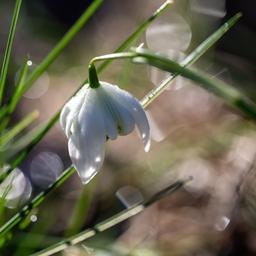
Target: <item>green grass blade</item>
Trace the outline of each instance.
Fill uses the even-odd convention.
[[[49,256],[57,253],[69,247],[80,243],[94,236],[99,233],[103,232],[117,225],[126,220],[127,220],[143,211],[147,207],[148,207],[156,202],[161,199],[175,192],[179,189],[183,187],[183,186],[188,180],[181,180],[177,181],[166,188],[156,193],[147,200],[141,204],[135,206],[125,210],[97,224],[92,228],[90,228],[80,233],[63,240],[58,243],[51,246],[43,250],[31,255],[34,256]]]
[[[30,203],[23,207],[21,211],[13,216],[11,219],[0,228],[0,237],[2,237],[6,234],[14,227],[18,224],[30,213],[32,209],[36,208],[45,198],[50,192],[62,185],[64,181],[70,177],[75,171],[75,167],[70,167],[60,175],[61,179],[60,178],[58,179],[51,185],[45,190],[37,195]]]
[[[18,156],[11,164],[10,170],[6,173],[10,173],[13,168],[17,167],[18,163],[19,165],[27,155],[34,147],[45,135],[52,127],[58,120],[62,107],[49,121],[39,132],[37,135],[32,141]],[[144,22],[116,49],[115,53],[116,52],[120,52],[128,48],[135,39],[144,32],[147,27],[165,10],[169,7],[171,3],[170,1],[167,1],[159,8]],[[110,61],[106,61],[98,68],[98,72],[100,72],[109,65]],[[83,83],[74,94],[85,84]],[[5,177],[1,176],[0,178],[1,180]]]
[[[29,114],[21,121],[17,124],[11,129],[8,131],[4,133],[0,136],[0,148],[5,148],[10,141],[14,139],[15,135],[16,136],[23,130],[27,127],[39,116],[39,112],[37,111],[33,111],[33,112]]]
[[[184,59],[181,63],[182,67],[186,67],[194,63],[214,45],[218,40],[222,38],[225,33],[236,24],[236,22],[242,17],[241,13],[238,13],[232,17],[225,23],[215,32],[211,35],[204,41]],[[178,73],[171,75],[162,82],[155,88],[148,93],[141,101],[142,105],[146,107],[157,97],[163,92],[178,75]]]
[[[169,0],[165,2],[143,23],[119,46],[114,52],[116,53],[121,52],[125,50],[140,36],[155,19],[161,15],[173,2]],[[111,61],[112,60],[108,60],[101,64],[97,70],[99,72],[100,72],[108,66]]]
[[[13,16],[12,20],[9,34],[8,38],[2,66],[1,70],[0,79],[0,106],[2,103],[2,101],[7,75],[9,63],[11,52],[12,47],[18,18],[22,1],[23,0],[16,0],[16,2]]]
[[[36,197],[18,213],[11,218],[5,225],[0,228],[0,237],[7,233],[28,215],[31,209],[32,209],[41,203],[48,194],[62,184],[75,172],[75,168],[71,167],[61,174],[61,175],[48,189],[41,193]],[[23,149],[20,153],[11,164],[10,169],[5,173],[8,174],[16,167],[20,164],[34,147],[44,136],[58,120],[61,110],[59,110],[50,120],[44,127],[40,129],[40,130],[29,145]],[[170,5],[170,1],[166,1],[153,15],[139,26],[137,30],[133,33],[118,47],[116,51],[122,51],[126,49],[139,35],[145,31],[145,30],[155,19],[157,17]],[[7,176],[2,174],[1,179],[3,179]],[[103,65],[101,70],[105,69]]]
[[[44,199],[48,194],[50,192],[57,188],[59,186],[75,172],[75,168],[71,167],[65,171],[57,180],[56,182],[52,184],[50,188],[44,192],[40,194],[26,206],[24,207],[22,211],[18,213],[12,218],[3,226],[0,229],[0,237],[5,234],[7,233],[21,221],[23,215],[23,218],[29,214],[30,210],[28,210],[34,208],[34,204],[39,205]],[[22,151],[18,158],[13,162],[12,163],[12,167],[9,171],[9,172],[19,164],[26,156],[29,152],[35,145],[36,143],[40,141],[40,140],[55,123],[58,119],[60,111],[59,113],[58,111],[55,115],[45,127],[39,132],[40,136],[37,140],[37,141],[32,142],[26,149],[22,150]],[[202,49],[202,54],[200,54],[200,56],[217,41],[215,36],[214,38],[210,37],[200,45],[197,49]],[[229,29],[233,24],[228,22],[224,24],[224,26],[228,26]],[[224,35],[226,31],[223,33],[218,33],[222,36]],[[207,47],[200,47],[206,45],[206,41],[207,43]],[[191,56],[197,56],[196,54],[192,53],[190,53],[194,55]],[[209,40],[209,38],[212,38],[212,40]],[[221,30],[217,30],[217,32],[219,31]],[[151,99],[150,95],[149,98]],[[233,19],[232,17],[231,20]]]
[[[134,49],[133,51],[137,56],[132,60],[136,63],[139,63],[151,65],[168,72],[181,75],[198,83],[202,87],[207,90],[213,93],[217,96],[223,99],[227,104],[231,106],[250,117],[256,120],[256,104],[238,90],[222,81],[217,79],[213,79],[202,73],[193,71],[193,70],[184,67],[168,58],[145,49]]]
[[[22,88],[27,76],[27,75],[29,64],[28,58],[26,58],[22,66],[18,81],[16,86],[15,91],[12,97],[8,107],[9,109],[9,115],[13,113],[13,111],[14,111],[19,99],[23,93],[23,92]]]
[[[24,85],[22,87],[22,91],[25,92],[39,76],[41,76],[44,71],[48,68],[50,64],[54,62],[55,60],[74,37],[81,29],[97,10],[101,5],[103,2],[103,0],[94,0],[92,4],[89,7],[75,23],[59,42],[53,49],[37,67],[33,72],[28,78]]]

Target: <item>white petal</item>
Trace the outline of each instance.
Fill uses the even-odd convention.
[[[70,137],[71,133],[71,129],[73,122],[77,115],[83,103],[87,90],[84,86],[79,92],[66,103],[62,110],[60,117],[60,123],[63,130],[64,130],[67,137]]]
[[[117,128],[118,133],[121,135],[126,135],[130,133],[134,130],[135,124],[134,118],[133,117],[129,110],[122,104],[113,96],[111,91],[108,91],[108,89],[104,88],[104,84],[102,87],[98,89],[98,94],[100,102],[101,101],[103,109],[104,109],[104,115],[107,117],[111,116],[113,121],[110,118],[110,122],[114,121],[114,123]]]
[[[104,146],[106,139],[106,137],[103,116],[102,115],[102,110],[97,97],[94,89],[89,91],[84,100],[82,107],[74,124],[74,131],[69,141],[69,150],[70,156],[84,184],[88,183],[97,173],[99,169],[103,163],[105,151]]]
[[[110,90],[114,96],[115,94],[115,98],[119,103],[120,104],[128,109],[132,115],[139,130],[144,144],[144,149],[147,153],[148,152],[150,147],[150,130],[148,121],[144,110],[141,105],[139,101],[126,91],[120,89],[119,87],[110,85],[111,84],[104,83],[104,86]]]
[[[109,111],[104,111],[104,117],[103,115],[104,120],[106,136],[112,140],[116,139],[118,135],[118,131],[115,120],[114,119],[112,115],[111,115]]]

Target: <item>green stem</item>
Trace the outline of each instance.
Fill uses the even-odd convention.
[[[227,28],[231,28],[238,19],[239,18],[237,15],[232,18],[213,34],[215,36],[211,36],[208,38],[189,55],[186,59],[188,63],[193,63],[197,56],[202,56],[203,53],[215,44],[217,40],[223,36],[227,30]],[[39,134],[38,138],[36,137],[33,142],[29,146],[29,147],[22,151],[18,158],[12,163],[11,168],[9,172],[19,164],[27,155],[30,151],[44,136],[48,131],[57,121],[61,112],[59,110],[46,126]],[[20,216],[21,212],[13,216],[5,225],[0,228],[0,237],[7,233],[14,227],[23,219]],[[59,184],[64,183],[67,178],[72,175],[75,171],[74,167],[70,167],[67,171],[69,175],[67,175],[64,172],[58,179]],[[164,89],[157,91],[157,87],[156,90],[155,96],[147,95],[148,100],[143,102],[143,106],[146,106],[154,100]],[[127,39],[125,43],[121,44],[125,47],[127,47],[127,42],[131,42],[132,40],[131,38],[135,39],[134,34],[138,35],[139,28]],[[45,196],[41,193],[34,199],[40,203],[44,200]],[[26,211],[22,210],[22,216],[26,217],[30,211]],[[50,187],[50,191],[52,191],[57,187],[56,182]],[[102,70],[105,66],[105,61],[99,68],[98,70]],[[29,206],[28,209],[33,209],[33,205],[31,206],[32,202],[25,207]],[[144,24],[142,24],[142,27],[145,28]],[[120,46],[118,49],[122,50]],[[224,26],[225,30],[222,30]],[[109,64],[110,60],[107,60]],[[164,87],[160,85],[162,89]],[[99,59],[98,57],[94,59]],[[184,60],[185,64],[187,62]],[[143,30],[139,30],[142,32]],[[100,67],[104,67],[102,69]]]
[[[144,49],[134,49],[133,52],[136,53],[136,57],[133,58],[133,62],[138,63],[151,65],[163,70],[174,74],[178,74],[199,83],[200,86],[220,97],[225,100],[226,103],[235,108],[241,111],[241,112],[254,119],[256,119],[256,104],[238,90],[217,79],[211,79],[207,76],[203,74],[184,67],[177,63],[163,56]],[[152,96],[154,100],[157,96]]]
[[[9,170],[6,171],[0,178],[0,180],[2,180],[16,167],[20,164],[34,147],[45,135],[54,125],[57,122],[61,112],[63,106],[62,106],[49,121],[44,128],[41,129],[41,130],[35,138],[27,147],[22,150],[18,156],[11,164]],[[171,3],[170,1],[167,1],[162,5],[144,22],[114,51],[117,52],[121,52],[128,48],[135,39],[144,32],[149,25],[165,10],[169,7]],[[98,69],[98,73],[99,73],[103,70],[110,64],[111,60],[107,60],[100,65]],[[79,88],[75,91],[73,95],[74,95],[81,89],[84,84],[88,82],[87,78]]]
[[[15,4],[14,12],[11,24],[10,31],[8,37],[5,53],[3,62],[1,70],[0,79],[0,105],[2,104],[2,100],[5,86],[7,75],[10,58],[12,47],[14,39],[17,22],[19,15],[20,10],[22,2],[22,0],[17,0]]]
[[[236,22],[240,19],[242,15],[241,13],[238,13],[232,17],[217,30],[204,41],[192,52],[181,62],[181,66],[186,67],[191,65],[197,61],[202,55],[206,53],[206,51],[226,33],[231,27],[235,25]],[[171,75],[163,81],[158,86],[153,89],[141,100],[141,104],[146,108],[152,101],[162,93],[179,74],[175,73],[175,74]]]
[[[67,179],[75,172],[75,169],[72,165],[71,167],[66,170],[66,171],[62,173],[61,177],[62,178],[57,180],[45,190],[36,196],[30,203],[23,207],[21,211],[15,215],[7,222],[0,228],[0,237],[2,237],[6,234],[14,227],[22,221],[31,211],[33,209],[39,205],[52,190],[57,188],[58,187],[63,184],[63,181]]]
[[[100,85],[96,69],[94,64],[92,62],[89,64],[88,73],[88,82],[90,87],[94,89],[98,88],[99,86],[100,88]]]
[[[47,256],[52,255],[65,249],[70,246],[72,246],[82,242],[90,238],[91,238],[97,234],[109,229],[134,216],[138,214],[143,211],[147,207],[148,207],[156,202],[161,199],[169,195],[179,189],[187,182],[192,179],[188,178],[190,179],[182,181],[177,181],[166,188],[155,194],[143,203],[132,207],[121,212],[109,218],[104,221],[97,224],[93,227],[86,230],[67,239],[63,240],[58,243],[43,250],[32,255],[33,256]]]

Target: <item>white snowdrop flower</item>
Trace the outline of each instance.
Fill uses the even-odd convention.
[[[99,82],[100,86],[96,88],[92,88],[85,86],[65,105],[61,113],[60,120],[61,125],[69,140],[68,145],[69,152],[71,159],[81,178],[84,184],[88,183],[97,173],[101,167],[103,163],[105,152],[105,143],[107,139],[115,140],[118,135],[126,135],[130,133],[134,130],[135,125],[138,127],[144,144],[144,148],[146,152],[149,150],[150,145],[149,124],[145,113],[139,101],[126,91],[123,90],[118,87],[105,82]]]

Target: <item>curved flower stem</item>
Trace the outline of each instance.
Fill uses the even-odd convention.
[[[175,76],[180,75],[199,83],[201,86],[211,92],[225,100],[227,104],[239,110],[243,113],[256,120],[256,104],[238,90],[222,81],[216,79],[212,79],[200,72],[196,72],[181,65],[164,56],[145,49],[139,48],[135,48],[130,51],[132,52],[127,52],[116,54],[112,54],[106,55],[92,59],[91,63],[98,61],[118,59],[125,59],[129,58],[135,63],[145,64],[149,65],[154,66],[160,69],[171,73]],[[149,98],[152,102],[159,94],[154,93],[154,90]],[[146,106],[148,102],[143,101]]]
[[[172,73],[176,75],[178,74],[199,83],[200,86],[209,91],[213,93],[223,99],[226,103],[235,108],[239,110],[239,111],[256,120],[256,104],[238,90],[222,81],[217,79],[211,79],[206,75],[200,72],[196,72],[181,65],[163,56],[144,49],[133,49],[132,52],[136,53],[136,57],[132,58],[132,61],[136,63],[147,64],[153,66],[165,71]],[[153,96],[154,98],[157,96]]]
[[[179,180],[160,191],[156,193],[147,200],[142,203],[143,204],[136,205],[121,212],[109,218],[82,232],[63,240],[58,243],[43,250],[32,255],[33,256],[47,256],[52,255],[65,249],[70,246],[80,243],[90,238],[91,238],[97,234],[102,232],[113,227],[126,220],[140,213],[147,207],[153,204],[159,200],[173,193],[179,189],[187,182],[191,180],[190,178],[186,180]]]
[[[22,150],[18,156],[10,165],[10,167],[5,173],[0,176],[0,180],[2,180],[16,167],[22,162],[29,153],[41,140],[54,125],[58,121],[62,107],[54,115],[42,129],[41,129],[29,145]],[[145,21],[114,51],[117,52],[121,52],[125,50],[133,43],[135,39],[145,31],[147,27],[169,7],[172,3],[171,1],[167,0]],[[45,70],[49,65],[58,55],[54,54],[50,54],[55,50],[53,50],[46,58],[43,62],[45,62],[44,66]],[[111,60],[107,60],[100,65],[97,70],[99,74],[102,71],[110,64]],[[88,82],[88,79],[86,79],[73,94],[74,95],[81,89],[84,84]],[[39,76],[40,72],[37,72],[37,75],[33,75],[34,78],[31,81],[36,79]],[[59,49],[58,45],[64,45],[60,43],[55,47]],[[59,51],[56,52],[60,53]]]
[[[7,233],[14,227],[19,224],[21,220],[27,216],[33,208],[40,204],[48,193],[54,190],[66,181],[75,171],[75,170],[72,166],[59,176],[56,182],[55,182],[47,189],[47,193],[43,192],[41,193],[18,213],[12,217],[9,221],[0,228],[0,237],[4,236]],[[201,56],[210,48],[234,25],[241,15],[237,14],[228,21],[202,43],[190,54],[186,58],[183,63],[187,63],[189,64],[193,63]],[[26,156],[30,151],[44,136],[48,131],[57,121],[61,112],[59,110],[52,118],[48,123],[40,132],[35,138],[29,146],[22,151],[18,158],[17,157],[11,166],[11,170],[17,166]],[[145,107],[150,103],[158,96],[163,92],[168,83],[163,82],[159,85],[160,89],[156,88],[148,94],[142,101],[142,105]],[[150,24],[147,21],[141,25],[141,29],[138,29],[117,49],[122,50],[123,46],[125,48],[137,37],[139,33],[139,31],[144,32],[146,24]],[[98,69],[100,72],[111,60],[107,59]],[[177,73],[176,75],[170,77],[172,78],[167,80],[174,80],[174,77],[180,75]],[[127,56],[135,53],[129,53]],[[98,61],[101,57],[97,57]],[[151,97],[154,93],[156,95]],[[34,204],[34,201],[38,203]]]

